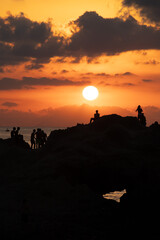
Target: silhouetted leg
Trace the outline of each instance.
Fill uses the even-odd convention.
[[[94,118],[91,118],[90,121],[91,124],[93,120],[94,122]]]

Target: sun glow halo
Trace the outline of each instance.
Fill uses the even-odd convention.
[[[82,94],[85,99],[90,101],[94,100],[98,97],[99,93],[97,88],[93,86],[88,86],[84,88]]]

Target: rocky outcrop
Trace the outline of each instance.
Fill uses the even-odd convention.
[[[8,237],[32,239],[36,236],[40,238],[71,239],[106,239],[106,236],[113,232],[119,236],[119,232],[132,232],[136,235],[141,233],[146,236],[153,235],[153,231],[156,237],[158,232],[157,218],[160,212],[158,199],[160,175],[160,129],[159,124],[154,124],[150,127],[143,127],[135,117],[123,117],[116,115],[103,116],[92,124],[82,124],[63,130],[58,130],[51,132],[46,145],[41,149],[37,151],[33,151],[19,145],[14,145],[9,142],[2,140],[0,142],[0,169],[1,183],[0,187],[1,195],[0,203],[1,209],[1,230]],[[111,191],[120,190],[126,189],[126,193],[121,199],[120,204],[110,200],[105,200],[102,195]],[[21,219],[24,198],[27,203],[28,224],[23,223]]]

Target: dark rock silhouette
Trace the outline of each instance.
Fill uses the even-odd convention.
[[[0,150],[1,202],[1,210],[0,229],[5,238],[20,239],[35,239],[35,236],[41,239],[47,238],[64,239],[104,239],[111,234],[118,237],[120,233],[124,232],[133,236],[158,237],[159,229],[157,219],[160,213],[159,200],[157,196],[160,191],[160,125],[157,123],[149,127],[145,127],[140,123],[136,117],[123,117],[116,115],[109,115],[101,117],[91,124],[82,124],[63,130],[58,130],[51,132],[46,144],[40,149],[33,151],[27,147],[16,145],[10,140],[0,140]],[[120,203],[104,199],[102,195],[111,191],[120,190],[126,189],[126,193],[121,199]],[[24,198],[27,200],[27,205],[29,209],[28,224],[22,227],[21,222],[21,206]]]

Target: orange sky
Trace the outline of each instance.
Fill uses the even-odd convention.
[[[19,14],[20,12],[24,12],[27,16],[28,17],[34,20],[42,21],[46,21],[46,20],[51,18],[55,23],[59,25],[64,24],[68,24],[69,21],[74,20],[79,16],[83,14],[86,11],[95,11],[104,17],[115,17],[121,6],[121,1],[119,0],[99,0],[101,1],[95,0],[80,0],[82,1],[74,0],[67,0],[69,1],[61,0],[58,1],[54,0],[6,0],[1,3],[1,7],[0,12],[1,16],[6,16],[6,12],[10,12],[14,15],[15,14]]]
[[[130,110],[135,108],[140,103],[143,107],[154,106],[160,109],[159,93],[160,95],[160,83],[159,79],[160,73],[160,48],[157,43],[159,40],[159,31],[152,23],[150,28],[147,21],[147,31],[140,27],[145,22],[139,22],[142,18],[136,16],[132,10],[134,20],[126,15],[123,21],[115,18],[121,19],[122,13],[122,1],[118,0],[100,0],[76,1],[70,0],[66,1],[62,0],[57,1],[49,0],[6,0],[1,3],[0,15],[4,22],[5,26],[0,25],[0,42],[3,46],[0,49],[2,59],[0,59],[0,109],[7,109],[14,112],[14,110],[21,112],[38,111],[49,108],[56,109],[67,106],[88,104],[92,106],[115,106]],[[99,97],[91,103],[82,97],[82,89],[88,85],[95,85],[99,90]],[[68,23],[77,20],[80,27],[76,32],[70,33],[65,44],[64,32],[68,33],[69,28]],[[130,45],[132,31],[129,36],[126,35],[131,26],[136,33],[137,26],[143,33],[134,38],[137,43],[133,41]],[[12,38],[8,33],[7,27],[8,25],[12,32],[15,32]],[[48,19],[52,30],[48,30],[47,25]],[[29,23],[29,30],[25,30],[26,22]],[[7,19],[7,14],[12,15],[12,20]],[[26,36],[23,40],[23,31],[27,31]],[[108,27],[108,32],[104,33],[110,23],[112,28]],[[35,51],[40,49],[39,53],[31,51],[32,47]],[[45,30],[41,24],[42,20],[45,24]],[[91,42],[87,42],[86,33]],[[35,32],[28,33],[35,27]],[[20,16],[20,11],[26,15]],[[93,10],[97,14],[90,14]],[[103,23],[96,28],[99,22]],[[38,40],[42,37],[45,35],[43,40]],[[0,125],[5,125],[1,120]],[[30,45],[26,51],[28,42]],[[11,50],[11,56],[7,53]],[[147,37],[143,39],[145,33]],[[92,35],[96,29],[95,35]],[[126,29],[123,29],[123,24]],[[2,29],[6,27],[5,31]]]

